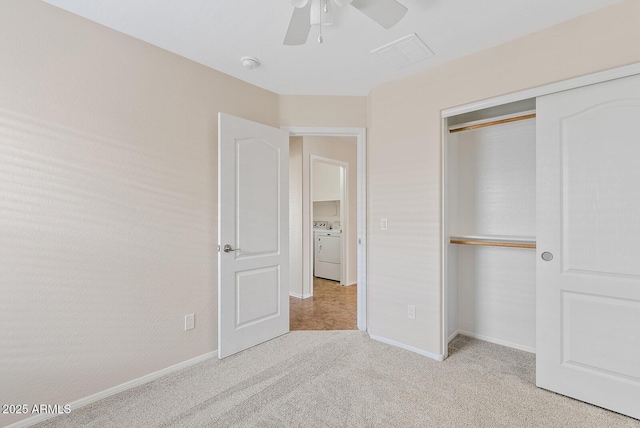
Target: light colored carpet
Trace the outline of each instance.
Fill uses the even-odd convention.
[[[365,333],[354,331],[296,331],[223,360],[210,360],[40,424],[39,427],[398,427],[640,427],[640,421],[536,388],[534,382],[535,357],[531,354],[460,336],[451,344],[451,356],[443,363],[371,340]]]

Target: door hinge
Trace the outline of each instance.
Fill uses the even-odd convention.
[[[221,245],[217,245],[217,249],[219,253],[221,248],[220,246]]]

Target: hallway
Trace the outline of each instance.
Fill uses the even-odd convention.
[[[314,277],[314,296],[306,299],[290,297],[290,330],[357,330],[357,285],[347,286],[340,286],[338,282]]]

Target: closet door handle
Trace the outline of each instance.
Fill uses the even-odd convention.
[[[549,252],[544,252],[541,254],[541,258],[545,261],[551,261],[553,258],[553,254]]]

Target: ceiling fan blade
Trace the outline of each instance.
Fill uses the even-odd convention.
[[[389,29],[399,22],[404,16],[408,10],[405,6],[394,0],[353,0],[351,4],[360,11],[386,29]]]
[[[284,41],[284,45],[294,46],[295,45],[302,45],[306,43],[311,27],[310,20],[311,6],[311,2],[308,2],[303,8],[294,8],[294,9]]]

